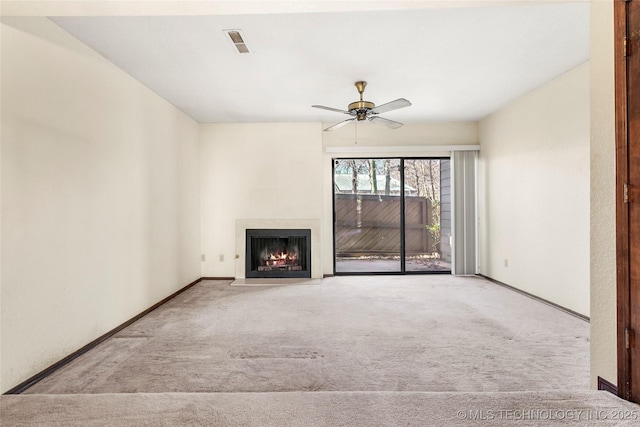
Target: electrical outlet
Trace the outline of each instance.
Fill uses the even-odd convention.
[[[206,261],[206,257],[205,254],[201,254],[201,260],[202,262]]]
[[[504,267],[509,267],[509,261],[508,259],[504,259]]]
[[[224,255],[222,254],[219,255],[219,260],[220,262],[224,262]]]

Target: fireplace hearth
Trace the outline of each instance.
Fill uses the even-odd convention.
[[[307,229],[246,229],[246,265],[245,278],[311,278],[311,257],[310,253],[311,247],[310,237],[311,231]]]

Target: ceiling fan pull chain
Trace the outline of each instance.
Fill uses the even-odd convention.
[[[355,145],[359,144],[358,143],[358,121],[355,121],[354,125],[355,131]]]

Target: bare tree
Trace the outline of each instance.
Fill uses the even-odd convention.
[[[358,167],[356,159],[352,159],[351,158],[350,163],[352,174],[352,190],[353,194],[357,194],[358,192]]]
[[[391,163],[390,159],[386,159],[385,158],[384,163],[385,186],[384,193],[387,197],[388,196],[390,195],[391,171]]]
[[[405,161],[405,183],[410,186],[416,188],[416,196],[426,198],[432,207],[431,212],[431,216],[428,227],[436,248],[440,241],[440,222],[441,218],[440,211],[440,161],[436,159],[413,159]]]
[[[369,173],[371,184],[371,192],[372,194],[376,194],[378,193],[377,182],[377,176],[376,163],[375,159],[370,159],[369,164]]]

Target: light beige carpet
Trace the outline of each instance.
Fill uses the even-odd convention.
[[[0,424],[10,426],[471,426],[639,425],[638,407],[605,392],[589,391],[589,323],[479,278],[443,276],[401,276],[337,277],[323,280],[321,286],[229,286],[229,282],[203,281],[20,395],[0,397]]]
[[[25,392],[69,394],[101,393],[345,391],[448,391],[475,392],[492,391],[587,390],[589,385],[589,326],[587,322],[482,279],[438,276],[393,276],[343,277],[326,279],[318,286],[231,287],[228,282],[203,281]]]
[[[463,427],[483,425],[492,426],[545,426],[638,426],[640,414],[637,405],[625,402],[606,392],[585,391],[581,392],[445,393],[403,392],[300,392],[282,393],[114,394],[1,396],[2,426],[90,427],[95,426],[121,427],[126,426],[350,426],[412,426]]]

